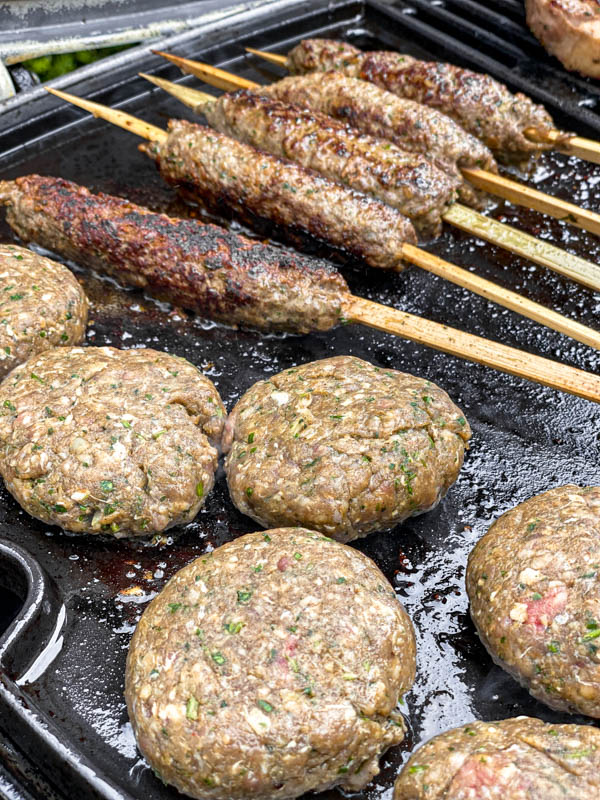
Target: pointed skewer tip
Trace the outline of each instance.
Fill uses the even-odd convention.
[[[282,66],[286,66],[287,60],[287,56],[266,51],[263,51],[248,47],[245,47],[246,52],[250,53],[270,62]]]

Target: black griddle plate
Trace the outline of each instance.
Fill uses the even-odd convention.
[[[209,323],[79,270],[93,307],[87,340],[92,345],[152,346],[189,358],[215,382],[228,408],[256,381],[293,365],[338,354],[353,354],[383,366],[413,372],[441,384],[465,412],[474,430],[471,450],[456,485],[437,510],[355,544],[384,570],[415,623],[418,640],[418,677],[406,707],[411,732],[403,745],[382,758],[382,773],[359,797],[390,797],[393,780],[408,751],[422,739],[475,718],[491,720],[525,713],[556,721],[587,721],[554,713],[532,699],[489,660],[468,619],[464,577],[467,552],[497,516],[531,495],[565,483],[600,484],[599,446],[600,406],[519,380],[362,327],[349,326],[324,334],[296,337],[233,330]],[[123,698],[124,666],[129,639],[143,609],[174,572],[198,555],[257,527],[232,507],[222,472],[199,517],[174,539],[158,547],[67,534],[34,520],[22,511],[3,488],[0,493],[0,583],[27,598],[23,611],[0,641],[0,723],[9,742],[0,748],[3,771],[28,786],[32,796],[49,797],[50,785],[67,798],[173,798],[180,795],[161,784],[137,753]],[[431,58],[442,57],[461,63],[460,47],[447,42],[444,51],[413,30],[418,16],[400,13],[397,7],[345,2],[331,4],[283,3],[232,23],[162,43],[162,48],[212,63],[266,83],[277,71],[243,55],[242,44],[284,52],[304,35],[340,36],[368,49],[392,48]],[[139,153],[133,136],[58,103],[45,100],[0,136],[0,146],[9,153],[2,161],[4,178],[35,172],[60,176],[158,208],[177,211],[182,205],[161,182],[151,161]],[[344,271],[355,293],[594,372],[600,367],[599,353],[491,304],[418,269],[392,276],[349,263]],[[430,250],[596,328],[600,300],[590,291],[449,228]],[[189,110],[135,76],[138,69],[179,80],[179,72],[141,48],[127,72],[98,76],[70,89],[164,126],[170,116],[193,118]],[[600,168],[553,154],[542,157],[533,177],[536,186],[593,207]],[[600,240],[537,214],[500,204],[492,214],[597,262]],[[564,97],[563,112],[574,101],[579,79]],[[3,221],[0,232],[3,239],[14,238]],[[31,779],[26,759],[35,764],[37,779]]]

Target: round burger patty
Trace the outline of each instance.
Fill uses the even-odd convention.
[[[84,338],[88,313],[88,301],[82,289],[71,272],[61,264],[39,255],[25,248],[9,244],[0,244],[0,378],[33,355],[55,346],[79,344]]]
[[[444,391],[429,381],[393,370],[382,369],[352,356],[340,356],[295,367],[254,385],[239,400],[228,419],[224,441],[227,478],[232,499],[238,509],[263,525],[300,525],[313,528],[342,541],[349,541],[376,531],[390,528],[410,516],[434,508],[455,480],[462,465],[471,430],[464,416]]]
[[[600,730],[590,726],[570,724],[550,724],[530,717],[519,717],[496,722],[475,721],[437,736],[416,751],[404,767],[395,784],[394,800],[596,800],[600,795]]]
[[[214,385],[186,360],[151,349],[121,351],[110,347],[72,347],[49,350],[32,358],[12,371],[0,385],[0,471],[10,492],[30,515],[70,531],[128,536],[146,536],[193,519],[213,485],[218,453],[212,443],[219,441],[226,413]]]
[[[358,791],[378,772],[378,756],[404,738],[404,723],[396,708],[399,697],[411,687],[415,672],[415,643],[412,625],[387,580],[371,560],[359,552],[312,531],[292,527],[245,535],[199,558],[178,572],[144,612],[132,640],[127,660],[126,701],[141,752],[163,780],[192,797],[223,800],[257,798],[291,798],[337,785]]]
[[[471,604],[471,615],[481,638],[494,660],[530,691],[532,695],[553,708],[600,718],[600,488],[567,485],[533,497],[501,516],[474,548],[469,558],[467,573],[467,588]]]

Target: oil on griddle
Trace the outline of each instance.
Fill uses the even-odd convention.
[[[468,619],[464,574],[467,553],[495,517],[525,498],[561,483],[600,484],[599,441],[600,407],[363,328],[345,326],[330,333],[298,337],[237,331],[209,323],[79,270],[92,304],[87,343],[121,347],[152,346],[189,358],[215,382],[228,409],[253,382],[298,363],[347,352],[384,366],[424,375],[444,387],[466,413],[475,433],[457,483],[438,509],[355,544],[384,570],[416,625],[419,675],[405,707],[412,731],[401,747],[383,757],[381,774],[359,797],[390,797],[394,776],[414,743],[473,718],[490,719],[528,714],[548,720],[587,721],[551,712],[532,698],[489,660]],[[41,675],[25,688],[39,710],[57,720],[63,735],[132,797],[179,797],[175,791],[161,785],[137,754],[122,695],[124,666],[129,638],[144,607],[175,571],[198,555],[256,527],[231,506],[221,468],[215,490],[194,522],[158,547],[66,535],[28,517],[4,491],[0,491],[2,535],[28,549],[58,583],[68,612],[62,649]],[[600,354],[414,268],[392,277],[348,262],[343,269],[354,293],[595,372],[600,368]],[[2,178],[35,172],[68,178],[173,213],[204,214],[200,209],[187,207],[161,182],[151,161],[137,151],[135,138],[87,117],[72,128],[57,132],[41,146],[33,144],[5,165]],[[597,297],[588,290],[455,231],[447,231],[430,249],[442,256],[595,327],[600,306]],[[600,179],[600,168],[552,153],[540,159],[534,176],[537,187],[584,204]],[[499,204],[494,215],[593,260],[600,259],[599,239],[531,213]],[[391,26],[384,28],[366,13],[362,19],[319,28],[319,35],[342,36],[364,49],[398,49],[429,58],[434,55]],[[164,127],[169,116],[193,116],[170,98],[132,78],[127,111]],[[260,81],[274,79],[278,71],[242,57],[240,44],[203,51],[201,38],[184,53]],[[246,43],[284,53],[296,40],[270,38],[264,33]],[[162,67],[161,75],[174,80],[179,75],[173,67]],[[3,221],[0,230],[3,240],[13,238]],[[280,230],[268,232],[276,239],[285,236]],[[101,100],[111,105],[110,91]]]

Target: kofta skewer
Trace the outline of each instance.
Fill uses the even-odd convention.
[[[339,321],[361,323],[484,365],[600,403],[600,377],[584,371],[351,295],[342,276],[327,262],[285,251],[195,220],[172,219],[111,195],[98,195],[62,179],[28,176],[0,183],[0,203],[8,207],[7,222],[24,241],[33,241],[67,258],[72,259],[215,320],[273,330],[285,330],[298,333],[332,329]],[[141,135],[148,135],[148,126],[137,127],[137,119],[120,112],[114,122]],[[96,113],[103,116],[111,111],[98,107]]]
[[[168,133],[152,126],[141,125],[139,133],[152,141],[140,148],[157,161],[162,175],[167,181],[198,191],[215,205],[224,203],[236,214],[246,216],[248,210],[281,226],[293,226],[336,246],[343,246],[372,266],[403,270],[403,261],[413,263],[461,286],[600,350],[600,333],[415,247],[416,236],[410,222],[392,208],[368,196],[348,189],[293,163],[271,156],[206,127],[183,121],[170,121]],[[87,101],[60,94],[63,98],[131,130],[134,118]]]
[[[376,85],[342,73],[313,73],[285,78],[267,86],[252,82],[215,67],[159,51],[154,51],[214,87],[231,91],[242,89],[259,90],[261,94],[276,100],[310,109],[346,122],[363,133],[391,141],[402,149],[420,153],[450,175],[461,181],[458,187],[459,197],[472,206],[478,206],[477,190],[496,195],[512,203],[536,210],[600,235],[600,214],[539,191],[499,175],[491,152],[473,135],[464,131],[450,118],[435,110],[398,96]]]
[[[335,69],[381,86],[386,89],[438,109],[455,119],[470,132],[481,139],[481,120],[491,116],[498,128],[495,137],[487,137],[486,143],[497,155],[502,144],[506,144],[510,152],[515,152],[515,146],[509,135],[503,134],[501,126],[508,127],[502,115],[515,101],[517,110],[526,117],[517,132],[525,155],[546,150],[556,150],[600,165],[600,142],[577,136],[555,129],[553,121],[541,106],[535,104],[523,94],[512,95],[504,85],[487,75],[437,62],[420,62],[411,57],[391,51],[365,53],[341,41],[318,39],[309,39],[299,43],[287,56],[247,47],[246,51],[272,63],[298,73]],[[466,100],[476,103],[478,91],[483,99],[481,103],[481,115],[473,114],[471,122],[465,115]],[[534,117],[530,121],[526,119],[530,114]]]
[[[459,203],[449,204],[449,192],[439,198],[435,190],[448,187],[447,176],[421,158],[413,169],[410,165],[410,157],[416,155],[404,152],[390,143],[355,133],[341,123],[320,114],[264,98],[245,90],[215,98],[208,94],[141,73],[143,77],[158,85],[207,118],[212,127],[230,136],[276,156],[288,158],[335,181],[376,197],[406,213],[421,230],[432,226],[441,227],[442,220],[536,263],[553,269],[583,283],[596,291],[600,291],[600,267],[477,212]],[[423,183],[428,176],[432,178],[432,183]]]

